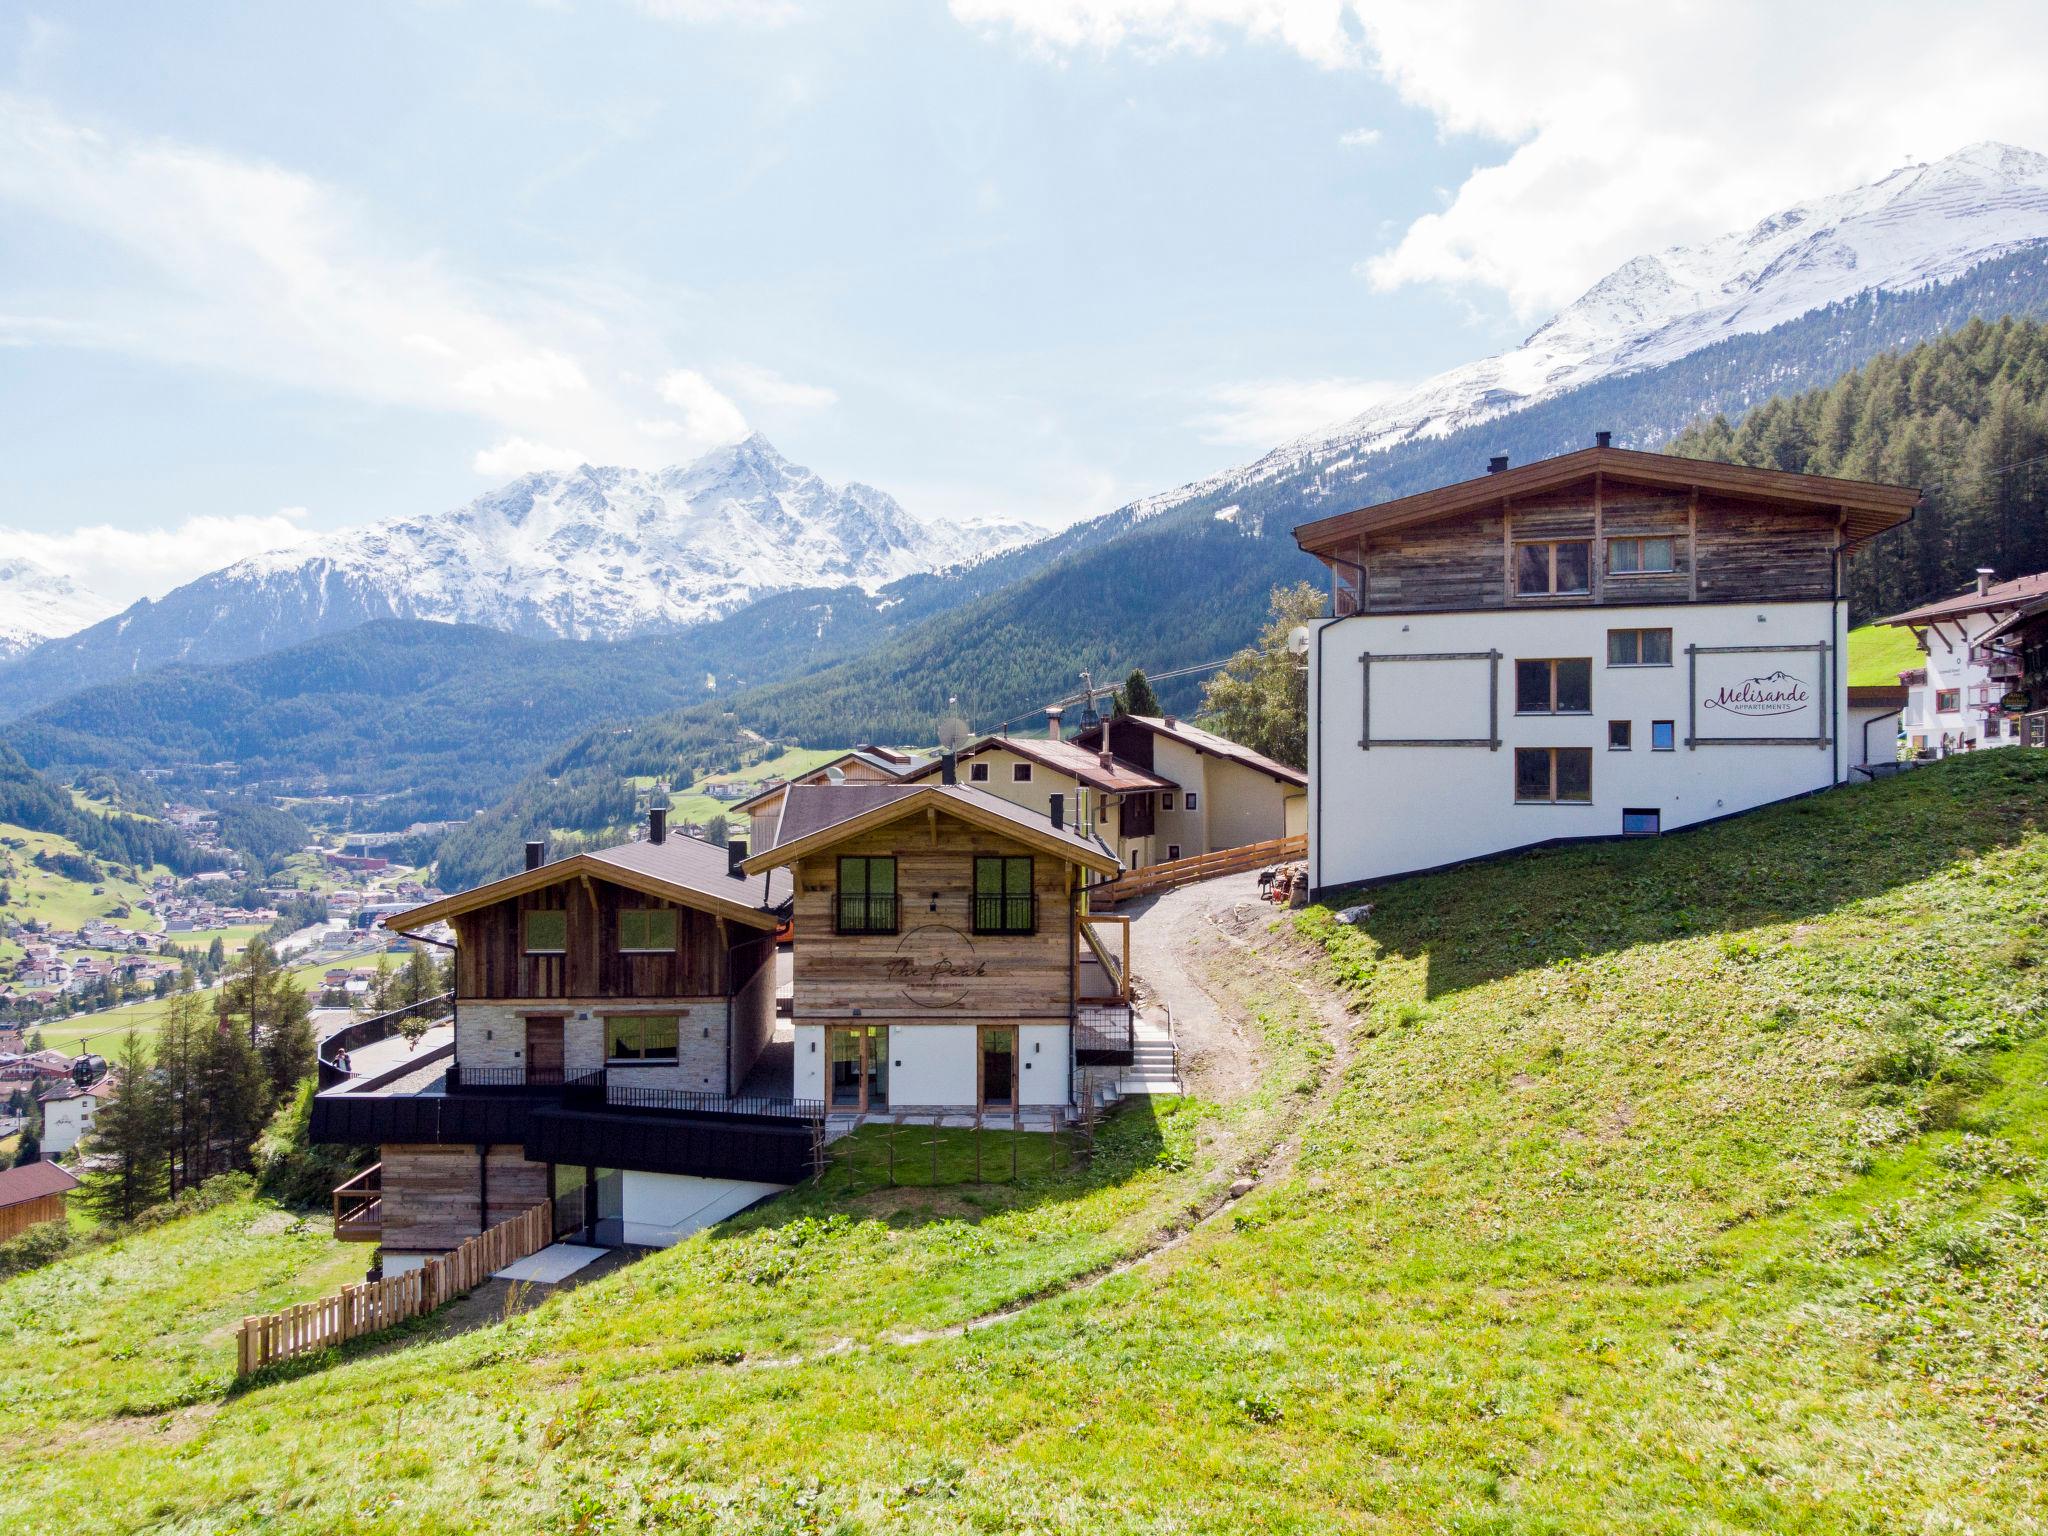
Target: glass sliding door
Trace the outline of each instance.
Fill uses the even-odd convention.
[[[887,1026],[834,1027],[828,1030],[827,1096],[830,1109],[842,1112],[863,1112],[888,1106]]]

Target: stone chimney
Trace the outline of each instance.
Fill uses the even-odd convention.
[[[1048,723],[1048,738],[1058,742],[1063,739],[1063,715],[1064,711],[1062,706],[1050,706],[1045,711]]]

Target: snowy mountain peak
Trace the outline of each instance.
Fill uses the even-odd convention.
[[[25,556],[0,557],[0,659],[23,652],[47,639],[69,635],[114,613],[115,606],[67,576]]]

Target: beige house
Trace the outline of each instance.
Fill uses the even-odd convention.
[[[1158,794],[1153,862],[1175,860],[1307,832],[1307,777],[1304,772],[1172,716],[1117,715],[1082,732],[1075,744],[1091,750],[1106,746],[1116,759],[1168,783]]]

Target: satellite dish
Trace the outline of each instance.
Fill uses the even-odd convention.
[[[957,697],[949,697],[947,708],[937,721],[936,729],[938,742],[943,752],[955,752],[972,738],[969,725],[957,710]]]
[[[845,775],[842,769],[835,766],[827,768],[825,776],[828,782],[838,784],[845,782]]]
[[[1312,633],[1307,625],[1301,625],[1293,628],[1288,637],[1287,646],[1289,653],[1297,657],[1305,655],[1309,648]]]

